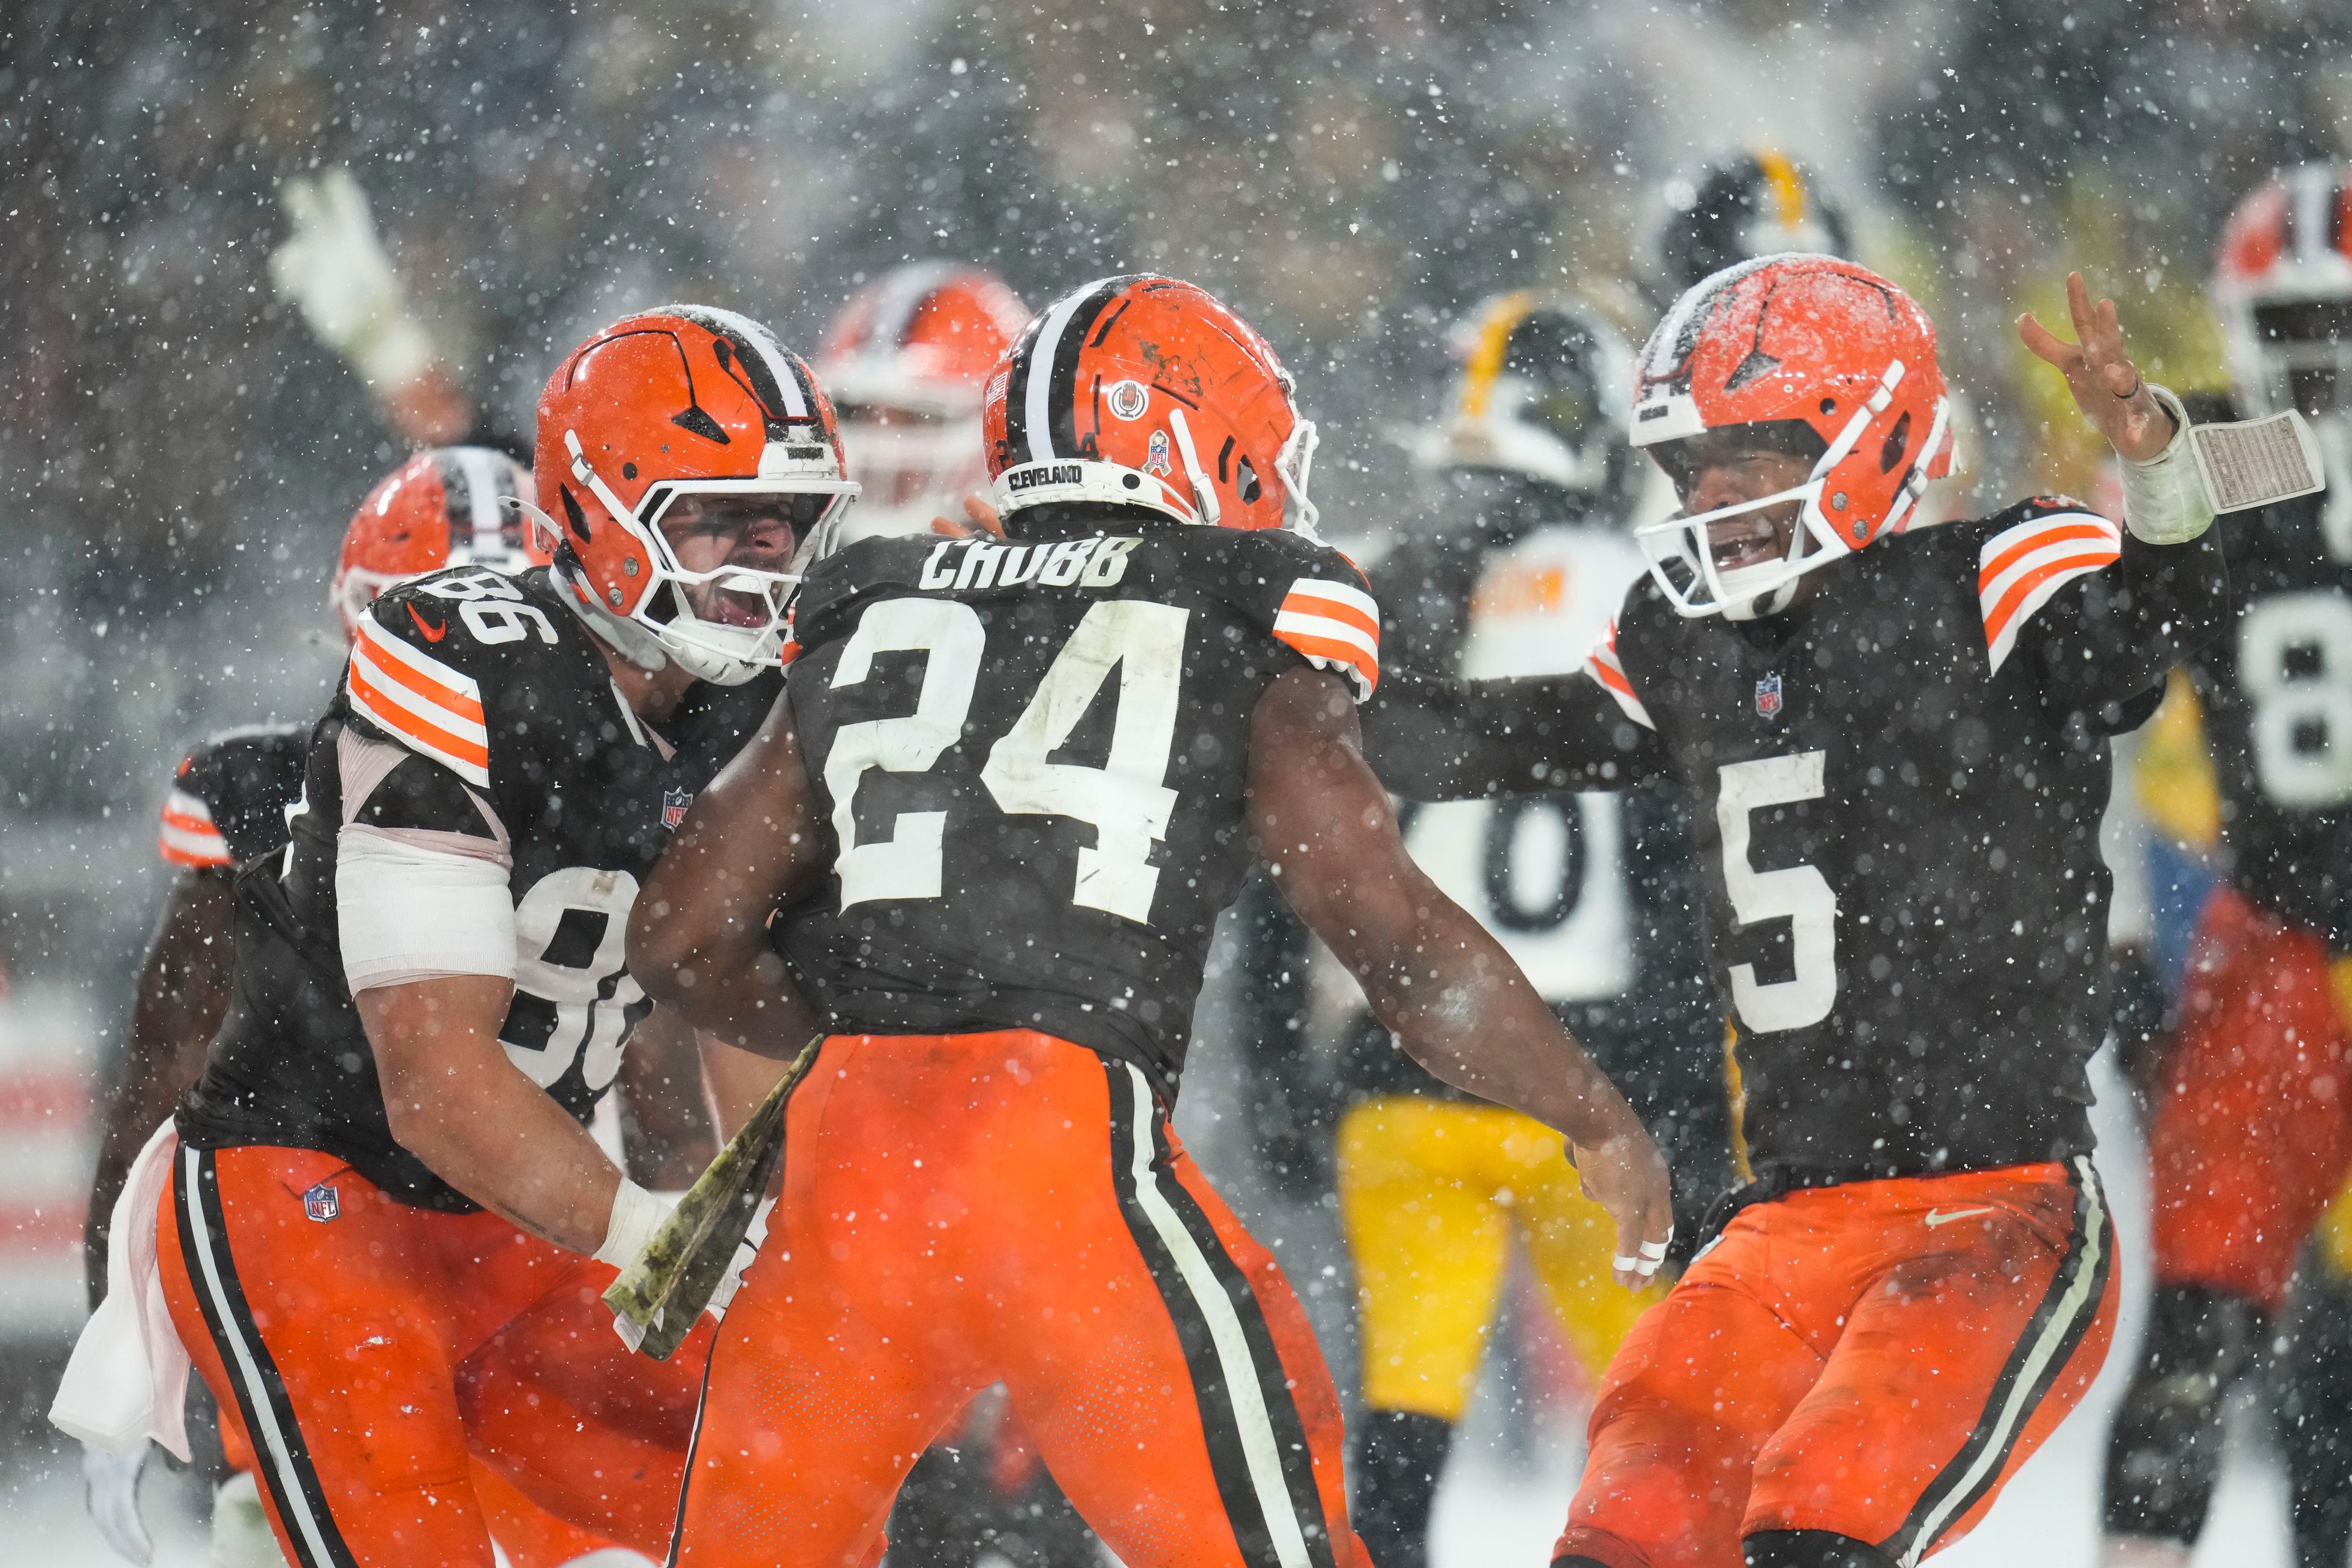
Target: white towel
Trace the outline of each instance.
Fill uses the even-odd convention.
[[[105,1297],[80,1333],[48,1414],[52,1424],[85,1443],[116,1454],[132,1454],[152,1437],[183,1461],[190,1459],[184,1400],[192,1363],[173,1325],[163,1291],[156,1242],[159,1204],[170,1182],[178,1142],[173,1122],[167,1120],[149,1140],[131,1167],[111,1215]]]

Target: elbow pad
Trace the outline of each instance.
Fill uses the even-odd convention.
[[[515,916],[507,868],[498,860],[428,847],[366,829],[346,826],[338,836],[336,884],[341,955],[351,992],[448,975],[483,975],[513,980],[517,972]]]

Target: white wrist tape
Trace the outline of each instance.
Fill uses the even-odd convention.
[[[595,1260],[625,1268],[634,1262],[668,1217],[673,1205],[625,1177],[615,1193],[604,1240],[593,1256]]]
[[[2199,538],[2210,525],[2216,514],[2195,461],[2190,437],[2191,424],[2180,399],[2171,390],[2150,384],[2147,390],[2176,421],[2174,437],[2156,458],[2142,462],[2124,458],[2119,461],[2126,525],[2136,538],[2148,543],[2163,545],[2185,543]]]

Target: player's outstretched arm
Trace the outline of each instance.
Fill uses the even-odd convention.
[[[659,1216],[615,1227],[615,1199],[624,1179],[587,1131],[509,1060],[499,1037],[514,993],[511,981],[493,975],[451,974],[361,990],[354,999],[377,1064],[389,1127],[394,1140],[463,1194],[535,1235],[579,1253],[599,1255],[618,1228],[650,1232]]]
[[[118,1079],[104,1106],[101,1146],[84,1237],[89,1301],[93,1310],[105,1294],[108,1243],[113,1209],[140,1150],[200,1074],[209,1045],[226,1010],[232,977],[232,882],[226,868],[186,868],[176,876],[139,976],[134,1008]]]
[[[1382,783],[1407,799],[1430,802],[1573,791],[1617,790],[1664,770],[1667,759],[1653,731],[1633,724],[1597,682],[1585,673],[1458,681],[1391,669],[1384,677],[1361,719],[1365,756]]]
[[[649,994],[667,1004],[719,1046],[789,1061],[818,1030],[818,1022],[767,941],[768,923],[776,910],[814,888],[828,864],[820,819],[786,701],[780,700],[758,733],[698,797],[648,877],[633,910],[627,942],[628,968]]]
[[[1252,717],[1249,816],[1254,840],[1291,904],[1358,978],[1377,1016],[1433,1074],[1469,1093],[1526,1112],[1567,1135],[1585,1188],[1619,1225],[1620,1282],[1637,1286],[1654,1271],[1671,1233],[1671,1196],[1665,1163],[1626,1100],[1559,1023],[1500,944],[1430,881],[1405,851],[1387,794],[1363,757],[1353,701],[1337,676],[1300,668],[1280,677],[1260,700]]]
[[[2129,729],[2146,717],[2146,703],[2171,668],[2223,632],[2231,611],[2225,558],[2207,505],[2186,506],[2167,471],[2189,462],[2183,413],[2170,395],[2150,386],[2126,352],[2113,300],[2092,301],[2079,271],[2067,277],[2068,307],[2077,342],[2063,341],[2029,313],[2019,317],[2018,331],[2030,351],[2063,374],[2081,413],[2114,448],[2124,468],[2126,526],[2118,560],[2105,571],[2077,577],[2026,624],[2017,639],[2020,651],[2031,649],[2048,696],[2105,733]]]

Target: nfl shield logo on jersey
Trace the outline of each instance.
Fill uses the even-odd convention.
[[[1755,706],[1759,714],[1767,720],[1775,718],[1781,712],[1783,705],[1782,679],[1776,673],[1759,679],[1755,690]]]
[[[665,790],[662,799],[662,825],[665,829],[675,830],[682,821],[691,803],[692,793],[683,788],[670,788]]]
[[[312,1221],[323,1223],[338,1218],[340,1211],[337,1189],[331,1184],[321,1183],[312,1186],[301,1195],[306,1214]]]

